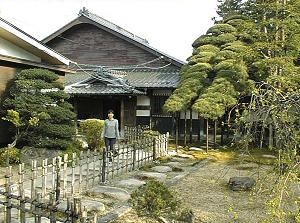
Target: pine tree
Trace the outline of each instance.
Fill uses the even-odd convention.
[[[63,149],[68,147],[75,133],[75,126],[74,122],[75,114],[72,110],[72,105],[66,101],[69,97],[63,90],[62,84],[58,82],[58,75],[50,71],[41,69],[27,69],[29,70],[24,70],[17,74],[13,84],[9,91],[10,96],[5,100],[3,105],[6,110],[12,109],[18,112],[23,122],[25,123],[32,117],[37,117],[40,119],[37,126],[32,126],[22,134],[22,129],[20,129],[21,135],[19,141],[21,145],[26,145],[36,147]]]

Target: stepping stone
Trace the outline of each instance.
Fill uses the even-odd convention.
[[[105,207],[104,204],[98,201],[92,200],[83,200],[82,199],[81,204],[83,208],[85,206],[88,212],[93,211],[98,211],[102,212],[105,211]],[[67,201],[61,201],[57,206],[58,210],[65,211],[67,208]]]
[[[50,220],[48,218],[42,217],[41,219],[41,223],[50,223]],[[35,218],[26,218],[26,223],[35,223]],[[55,221],[58,223],[60,223],[60,221]]]
[[[155,166],[151,168],[151,170],[156,172],[163,173],[171,172],[172,170],[172,168],[168,166]]]
[[[190,147],[189,150],[192,151],[197,151],[204,152],[204,150],[200,148],[196,147]]]
[[[167,176],[167,175],[163,173],[151,172],[141,172],[136,175],[136,177],[139,179],[144,180],[148,180],[152,179],[157,180],[162,182],[166,180]]]
[[[177,154],[176,156],[180,158],[190,159],[194,159],[194,156],[187,154]]]
[[[141,180],[135,179],[125,179],[127,180],[122,180],[117,183],[118,186],[121,186],[131,188],[136,188],[141,186],[145,184],[146,182]]]
[[[234,191],[242,191],[251,190],[252,188],[255,184],[255,180],[253,178],[249,177],[233,177],[229,179],[229,188]]]
[[[273,155],[264,154],[263,156],[262,154],[262,157],[267,158],[276,159],[277,157]]]
[[[174,156],[178,154],[177,153],[175,150],[170,150],[172,151],[168,151],[168,155],[170,156]]]
[[[89,192],[96,195],[99,194],[105,195],[112,198],[123,201],[127,201],[130,197],[130,196],[129,192],[121,188],[106,186],[98,186],[88,191]]]
[[[171,162],[165,163],[163,163],[167,166],[174,167],[181,167],[181,163],[180,162],[172,161]]]

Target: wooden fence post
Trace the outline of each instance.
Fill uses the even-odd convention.
[[[42,197],[43,199],[46,195],[47,189],[47,172],[48,164],[47,159],[46,159],[42,161]]]
[[[38,161],[34,160],[32,162],[32,167],[31,172],[32,170],[31,179],[31,199],[34,200],[35,198],[36,183],[37,173],[37,162]],[[34,208],[32,204],[31,207],[32,208]]]
[[[103,156],[102,159],[102,182],[103,184],[106,180],[106,158],[107,148],[105,148],[102,155]]]
[[[57,203],[60,199],[60,194],[61,188],[60,183],[61,179],[61,175],[60,171],[61,167],[61,157],[57,157],[56,162],[56,187],[55,189],[56,197],[55,199]]]
[[[79,161],[79,193],[81,193],[82,189],[82,173],[83,159],[83,151],[80,152]]]
[[[6,200],[7,204],[6,209],[6,223],[10,223],[11,221],[11,200],[10,196],[11,192],[11,183],[12,167],[10,166],[8,167],[6,167],[6,171],[5,180],[6,181],[5,186],[5,191],[7,195],[6,196]]]
[[[64,154],[63,161],[63,189],[62,187],[63,194],[63,198],[66,198],[67,192],[67,172],[68,158],[68,154]]]
[[[36,196],[35,194],[36,199],[35,200],[36,202],[34,206],[35,206],[35,222],[37,223],[41,223],[41,208],[39,207],[41,202],[41,196],[42,196],[41,192],[37,192],[36,190]]]
[[[25,223],[25,210],[24,212],[25,205],[24,200],[25,196],[24,191],[24,163],[20,164],[19,165],[19,173],[18,171],[19,177],[19,195],[21,199],[20,198],[19,204],[20,208],[19,212],[20,218],[20,223]]]
[[[50,207],[54,207],[56,204],[54,196],[54,192],[51,192],[49,196],[49,204],[52,206]],[[50,223],[56,223],[55,216],[55,211],[54,213],[53,209],[51,209],[49,215]]]
[[[75,190],[75,171],[76,157],[76,153],[72,153],[72,172],[71,187],[71,192],[72,196],[74,196]]]
[[[156,160],[157,156],[157,137],[154,137],[153,140],[153,161]]]
[[[133,151],[132,157],[132,161],[133,159],[132,164],[132,170],[134,170],[136,166],[136,149],[137,147],[135,142],[133,145],[133,150],[132,153]]]

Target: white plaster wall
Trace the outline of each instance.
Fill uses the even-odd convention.
[[[194,119],[198,119],[198,113],[194,111],[192,111],[192,118]],[[187,119],[190,119],[190,110],[188,110],[187,109],[186,114]],[[182,112],[180,114],[180,119],[184,119],[184,114],[186,113]]]
[[[137,96],[137,106],[150,106],[150,98],[147,96]]]
[[[136,116],[140,116],[149,117],[150,115],[150,110],[136,110]]]
[[[21,48],[6,40],[0,37],[0,54],[3,55],[18,58],[32,61],[37,62],[41,62],[41,58],[38,57]]]

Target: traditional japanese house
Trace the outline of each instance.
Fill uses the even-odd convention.
[[[70,60],[56,52],[40,42],[36,39],[4,19],[0,17],[0,106],[6,94],[7,88],[14,77],[14,75],[23,69],[34,68],[43,68],[51,70],[62,76],[67,72],[68,73],[72,72],[69,68]],[[7,143],[8,138],[7,131],[7,124],[0,119],[0,144]]]
[[[165,101],[178,84],[180,79],[179,71],[184,62],[162,52],[149,45],[147,40],[137,36],[109,21],[101,17],[90,12],[84,7],[75,19],[43,40],[45,44],[76,62],[76,74],[66,75],[65,84],[67,92],[71,94],[73,102],[77,112],[78,119],[94,118],[105,118],[108,109],[114,109],[116,118],[120,119],[121,133],[125,125],[150,125],[152,129],[164,132],[168,131],[172,132],[174,125],[174,120],[172,114],[168,114],[163,111],[162,107]]]

